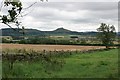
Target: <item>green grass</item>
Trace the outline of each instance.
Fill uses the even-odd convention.
[[[32,62],[22,61],[21,62],[17,61],[15,62],[12,70],[9,70],[8,64],[7,61],[4,61],[3,64],[3,77],[7,77],[12,78],[12,77],[23,78],[114,78],[118,77],[118,49],[110,49],[112,50],[102,51],[96,51],[93,53],[78,54],[74,54],[68,57],[62,58],[63,60],[64,58],[65,63],[62,68],[54,69],[57,68],[52,65],[51,66],[46,64],[46,65],[41,64],[41,61]]]
[[[96,52],[92,54],[80,54],[74,55],[69,58],[66,59],[66,64],[64,68],[63,69],[64,73],[65,71],[64,75],[60,76],[63,77],[61,76],[68,77],[84,77],[91,78],[95,77],[93,78],[103,77],[101,78],[106,77],[117,77],[118,75],[117,76],[118,68],[118,60],[117,56],[118,58],[117,52],[118,54],[117,50],[109,50],[111,51]]]
[[[0,59],[0,80],[2,77],[2,61]]]

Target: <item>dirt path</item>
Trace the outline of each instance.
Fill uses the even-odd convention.
[[[2,50],[9,49],[29,49],[27,50],[31,49],[39,51],[45,50],[50,51],[58,50],[58,51],[62,50],[67,51],[68,50],[73,51],[77,50],[81,51],[86,50],[96,49],[105,48],[104,46],[82,46],[68,45],[39,45],[25,44],[0,44],[2,46]]]

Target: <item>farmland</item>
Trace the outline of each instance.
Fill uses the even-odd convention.
[[[90,80],[88,78],[96,78],[95,80],[99,80],[97,78],[104,78],[104,80],[120,80],[119,68],[120,69],[118,56],[120,45],[120,33],[118,29],[117,20],[118,16],[116,16],[119,11],[115,9],[118,7],[118,3],[111,3],[107,2],[107,3],[86,2],[80,3],[82,2],[65,1],[65,2],[61,0],[60,3],[56,2],[50,2],[50,0],[43,0],[27,3],[23,1],[17,0],[1,0],[1,4],[0,11],[3,14],[0,14],[0,27],[1,25],[0,34],[1,32],[0,41],[0,49],[1,53],[0,57],[1,61],[0,65],[0,70],[2,79],[15,79],[15,80],[20,78],[20,80],[24,78],[26,80],[34,79],[38,78],[38,80],[44,80],[44,78],[51,78],[51,79],[55,78],[55,80],[59,78],[70,78],[74,79],[76,78],[81,79],[86,78],[85,80]]]
[[[5,51],[3,53],[3,67],[2,71],[3,75],[2,74],[3,78],[118,78],[118,49],[111,49],[107,50],[104,49],[100,50],[86,52],[76,51],[56,51],[58,52],[52,51],[53,52],[47,51],[43,52],[35,51],[34,50],[27,52],[29,51],[21,50],[20,50],[15,53],[22,53],[20,52],[24,53],[19,55],[15,54],[6,54],[9,52]],[[14,66],[10,67],[11,60],[13,65]],[[9,51],[10,53],[10,50]],[[45,53],[47,54],[44,54]]]
[[[2,46],[2,69],[2,77],[5,78],[118,78],[118,50],[117,48],[105,49],[105,47],[103,46],[85,46],[67,45],[42,45],[24,44],[1,44]]]
[[[81,51],[95,49],[101,49],[106,47],[102,46],[82,46],[68,45],[38,45],[24,44],[2,44],[2,50],[9,49],[27,49],[28,50],[32,49],[36,51],[44,51],[42,50],[51,51],[55,51],[53,50],[59,51],[63,50],[64,51],[68,51],[66,50],[73,51],[77,51],[75,50]]]

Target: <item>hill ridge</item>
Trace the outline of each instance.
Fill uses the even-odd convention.
[[[73,31],[66,29],[62,27],[61,27],[59,28],[58,28],[52,31],[43,31],[35,29],[25,29],[25,35],[28,36],[44,36],[47,35],[45,36],[50,35],[96,35],[97,32],[92,32],[94,31],[88,32],[81,32]],[[23,35],[18,32],[13,30],[14,29],[8,28],[4,28],[0,30],[1,32],[2,30],[2,36],[20,36]],[[19,29],[17,28],[13,28],[17,30]],[[21,29],[20,28],[20,30],[21,30]]]

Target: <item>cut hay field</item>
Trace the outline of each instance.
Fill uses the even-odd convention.
[[[2,50],[9,49],[23,49],[30,50],[31,49],[37,51],[44,51],[42,50],[51,51],[55,51],[53,50],[61,51],[61,50],[65,51],[69,50],[70,51],[74,51],[78,50],[79,51],[83,51],[95,49],[101,49],[106,47],[102,46],[80,46],[76,45],[78,46],[74,45],[39,45],[25,44],[1,44],[2,46]]]

